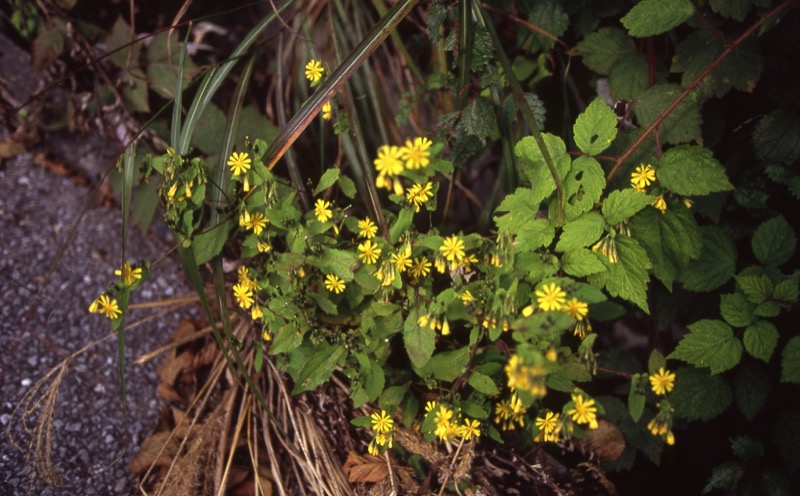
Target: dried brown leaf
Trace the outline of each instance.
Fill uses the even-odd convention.
[[[386,461],[380,458],[369,455],[365,456],[361,456],[351,450],[347,459],[343,465],[342,470],[347,477],[349,482],[354,483],[378,482],[388,477],[389,473]]]

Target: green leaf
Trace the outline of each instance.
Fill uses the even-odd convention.
[[[540,203],[549,193],[542,196],[538,191],[527,188],[517,188],[514,193],[507,195],[496,209],[495,213],[509,212],[505,215],[494,219],[497,224],[499,229],[513,233],[521,226],[538,215]]]
[[[565,224],[562,232],[556,245],[555,250],[559,252],[565,252],[588,246],[596,242],[600,237],[603,232],[605,224],[602,216],[596,212],[588,212],[580,217]]]
[[[755,306],[751,303],[740,293],[726,294],[721,296],[720,309],[721,315],[726,322],[734,327],[745,327],[751,324],[756,318],[754,312]],[[747,343],[745,338],[745,346],[747,349]]]
[[[688,196],[703,196],[715,192],[732,190],[733,188],[727,177],[724,167],[714,158],[711,151],[705,148],[696,146],[682,145],[670,149],[664,153],[657,172],[658,181],[667,189],[678,194]]]
[[[211,227],[195,236],[192,241],[197,265],[200,265],[210,260],[220,253],[224,245],[228,238],[228,234],[235,225],[233,219],[228,219],[215,226]]]
[[[651,267],[651,263],[644,249],[634,239],[620,235],[615,238],[618,255],[618,263],[612,263],[604,256],[599,257],[608,271],[590,276],[590,283],[599,287],[603,285],[611,296],[620,297],[632,302],[648,313],[647,294],[647,285],[649,281],[648,271]]]
[[[638,422],[643,413],[646,399],[646,395],[648,388],[648,378],[647,374],[635,374],[631,377],[631,381],[628,399],[628,407],[631,417],[634,422]]]
[[[753,144],[757,157],[764,162],[791,165],[800,161],[800,114],[787,108],[779,108],[760,119],[753,133]]]
[[[752,248],[755,255],[764,265],[779,266],[787,262],[794,254],[796,247],[796,241],[795,232],[786,220],[782,217],[776,217],[761,224],[754,233],[752,239]]]
[[[499,136],[499,131],[497,125],[497,119],[494,109],[490,102],[484,98],[475,98],[463,111],[457,127],[458,132],[468,135],[476,136],[482,140],[495,139]]]
[[[569,17],[562,6],[562,2],[555,0],[545,0],[535,2],[531,7],[528,17],[528,21],[532,24],[555,36],[561,36],[570,25]],[[527,44],[526,48],[532,52],[545,51],[550,51],[556,43],[550,38],[533,31],[531,31],[531,42]]]
[[[535,191],[535,197],[545,199],[556,190],[555,183],[536,140],[530,135],[521,139],[515,146],[515,153],[519,158],[525,175]],[[566,151],[566,146],[560,137],[547,133],[542,133],[541,135],[555,166],[558,177],[563,180],[570,168],[571,160]]]
[[[561,267],[564,272],[575,277],[584,277],[604,271],[606,267],[601,260],[600,256],[586,249],[576,249],[578,250],[569,251],[563,254],[561,262]]]
[[[317,265],[324,274],[334,274],[347,282],[352,281],[354,276],[355,269],[358,265],[357,255],[353,251],[330,248],[324,248],[322,257],[316,261],[315,265]]]
[[[436,335],[435,331],[426,326],[420,326],[417,322],[419,315],[419,311],[411,311],[405,322],[403,328],[403,339],[406,351],[414,367],[420,369],[424,367],[429,361],[434,352]]]
[[[653,274],[669,289],[680,272],[690,261],[699,257],[702,249],[702,237],[699,227],[690,212],[683,205],[679,205],[669,209],[662,214],[655,209],[646,209],[638,213],[631,221],[630,225],[632,236],[640,242],[647,252],[653,263]]]
[[[432,356],[425,366],[417,369],[416,373],[422,377],[434,376],[432,377],[438,380],[451,382],[465,371],[469,358],[469,347],[465,347],[454,350],[443,352]]]
[[[763,274],[743,275],[736,276],[737,284],[741,290],[750,302],[758,304],[762,303],[766,300],[771,297],[774,286],[769,277]]]
[[[670,400],[675,409],[675,415],[690,421],[695,420],[707,421],[723,413],[731,404],[733,398],[730,385],[719,375],[712,376],[705,370],[695,369],[686,367],[676,370],[675,388],[670,396]]]
[[[115,21],[108,36],[105,41],[106,49],[111,54],[108,58],[116,66],[124,69],[139,66],[139,57],[142,44],[136,43],[129,47],[121,48],[131,42],[131,32],[130,27],[120,15]],[[129,49],[131,53],[129,58]],[[115,52],[118,48],[120,50]]]
[[[775,285],[772,295],[774,299],[783,304],[792,304],[797,302],[800,295],[800,288],[798,288],[798,280],[794,278],[788,278]]]
[[[754,357],[768,363],[777,344],[779,333],[776,327],[769,321],[759,320],[746,328],[743,338],[744,346],[748,353]]]
[[[666,143],[675,144],[693,141],[702,142],[701,126],[702,122],[699,105],[689,99],[685,99],[662,121],[658,128],[659,138],[662,144]],[[636,104],[633,109],[636,116],[642,128],[647,128],[669,107],[682,91],[678,85],[670,83],[660,83],[652,86],[645,90],[638,96]]]
[[[366,403],[374,401],[383,391],[385,383],[385,378],[383,368],[375,361],[362,352],[354,353],[354,355],[359,365],[359,375],[356,384],[353,388],[350,395],[354,403],[354,408],[357,408]]]
[[[338,185],[343,194],[348,198],[352,199],[356,197],[357,191],[355,184],[352,179],[346,176],[340,176],[338,179]]]
[[[800,383],[800,336],[795,336],[788,341],[782,352],[781,371],[781,382],[786,383]]]
[[[147,53],[148,64],[146,70],[149,83],[152,89],[161,96],[168,99],[174,98],[180,71],[180,54],[181,50],[175,33],[170,37],[166,31],[155,35],[151,40]],[[184,63],[181,87],[185,89],[199,70],[190,58],[186,58]],[[125,54],[125,49],[120,53]]]
[[[331,187],[335,183],[339,177],[340,173],[340,169],[334,167],[326,170],[321,177],[317,186],[313,191],[313,195],[317,195]]]
[[[713,11],[723,16],[732,18],[739,22],[743,21],[754,5],[754,0],[710,0],[709,3]]]
[[[715,489],[721,489],[727,491],[733,491],[745,473],[745,468],[741,463],[734,461],[727,461],[711,469],[712,473],[706,485],[703,489],[701,494],[706,494]]]
[[[575,143],[581,151],[589,155],[596,155],[607,149],[617,134],[617,117],[608,105],[601,98],[596,98],[589,105],[584,112],[579,115],[573,127]]]
[[[767,373],[753,363],[746,362],[741,364],[737,369],[733,381],[733,388],[736,405],[748,421],[752,420],[763,408],[766,403],[770,390],[770,382]]]
[[[568,174],[563,180],[564,198],[564,212],[566,220],[571,220],[592,209],[600,199],[606,184],[604,172],[597,160],[591,157],[581,156],[574,160]],[[557,203],[553,202],[550,208],[557,208]],[[551,211],[551,219],[556,217]]]
[[[472,371],[468,380],[468,384],[473,387],[477,391],[486,395],[494,395],[499,394],[499,390],[493,380],[487,375],[477,371]]]
[[[397,243],[401,236],[407,232],[413,221],[414,209],[410,207],[404,207],[400,212],[396,221],[390,228],[390,236],[393,243]]]
[[[611,225],[615,225],[631,217],[644,208],[652,202],[652,198],[646,194],[633,189],[613,190],[603,203],[602,212],[607,222]]]
[[[667,364],[666,359],[662,353],[655,348],[651,353],[648,362],[648,372],[651,374],[655,374],[662,368],[666,368]]]
[[[693,15],[695,8],[690,0],[642,0],[631,9],[621,20],[622,24],[628,29],[630,35],[636,37],[646,37],[661,34],[681,24]]]
[[[616,62],[636,55],[636,47],[633,41],[622,30],[606,27],[588,35],[577,45],[576,51],[583,59],[584,64],[592,70],[600,74],[608,75],[612,67]]]
[[[734,334],[730,326],[720,320],[702,320],[688,326],[690,332],[683,337],[674,351],[670,354],[669,358],[682,360],[697,366],[710,368],[712,374],[719,374],[737,365],[741,359],[742,349],[742,343]]]
[[[722,97],[733,88],[745,92],[753,92],[763,69],[764,62],[758,42],[751,38],[738,46],[716,66],[714,70],[701,81],[695,90],[698,100],[703,101],[712,96]],[[692,83],[719,55],[726,48],[719,38],[707,30],[695,30],[679,43],[672,61],[671,72],[683,73],[681,83],[685,87]]]
[[[720,228],[713,226],[703,226],[701,230],[703,241],[700,257],[695,261],[690,262],[678,277],[686,289],[698,292],[707,292],[718,288],[727,282],[734,274],[737,255],[735,246],[729,234]]]
[[[770,301],[766,301],[756,306],[754,312],[756,316],[767,318],[773,318],[779,315],[780,311],[780,306],[776,302]]]
[[[647,58],[644,54],[632,54],[631,56],[623,58],[616,62],[611,69],[609,76],[609,84],[611,92],[616,99],[629,99],[633,100],[637,98],[639,94],[650,86],[650,75],[649,66]],[[657,72],[655,82],[661,82],[665,77],[659,77]]]
[[[348,352],[344,347],[337,345],[332,345],[325,343],[316,344],[314,351],[308,360],[294,379],[296,384],[291,394],[298,394],[313,389],[329,379],[336,367],[340,359],[344,358]]]

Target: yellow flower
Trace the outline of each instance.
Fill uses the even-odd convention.
[[[322,77],[324,73],[324,68],[322,64],[319,60],[312,59],[306,64],[305,69],[305,74],[307,78],[313,83],[318,82]]]
[[[336,294],[342,293],[345,289],[345,285],[344,281],[337,276],[333,274],[327,274],[324,283],[326,288],[330,291]]]
[[[387,287],[392,284],[396,277],[397,271],[394,265],[391,264],[388,260],[384,260],[381,265],[378,271],[375,272],[374,275],[377,279],[381,281],[381,286]]]
[[[322,118],[327,121],[327,120],[331,120],[332,116],[332,106],[330,102],[330,101],[323,103],[322,110]]]
[[[441,332],[443,336],[449,335],[450,333],[450,329],[448,321],[444,318],[441,327]]]
[[[466,306],[467,305],[472,302],[476,299],[469,290],[466,290],[461,296],[462,303]]]
[[[401,148],[401,154],[402,158],[405,162],[405,167],[411,170],[426,167],[430,162],[429,158],[430,154],[429,148],[432,146],[432,142],[425,137],[417,137],[412,142],[410,139],[405,141],[405,146]]]
[[[375,264],[381,254],[381,250],[376,243],[368,239],[362,243],[358,245],[358,251],[362,253],[358,255],[362,262],[368,264]]]
[[[434,420],[437,427],[447,427],[451,422],[453,415],[453,411],[449,409],[443,405],[441,405],[435,416]]]
[[[663,214],[667,209],[667,205],[663,196],[664,195],[660,195],[652,202],[652,206],[658,210]]]
[[[425,412],[428,413],[432,411],[436,408],[437,402],[435,401],[427,401],[426,404],[425,408]]]
[[[271,245],[267,242],[265,242],[259,241],[257,245],[258,252],[261,253],[266,253],[270,251],[271,249]]]
[[[415,258],[411,270],[411,276],[417,279],[427,276],[430,272],[431,267],[431,263],[425,256],[420,258]]]
[[[673,390],[676,376],[675,374],[667,370],[663,367],[661,367],[656,374],[651,375],[649,378],[653,392],[657,395],[663,395]]]
[[[529,317],[534,313],[535,309],[534,304],[529,304],[531,305],[528,305],[522,309],[522,313],[523,317]]]
[[[231,168],[233,176],[238,176],[248,171],[252,163],[248,153],[246,152],[241,153],[233,152],[227,162],[227,165]]]
[[[269,341],[271,340],[271,336],[268,330],[264,329],[262,333],[262,339],[265,341]]]
[[[142,278],[142,268],[138,267],[134,269],[127,261],[125,261],[121,270],[115,270],[114,274],[120,276],[126,286],[131,286],[135,283]]]
[[[372,222],[370,218],[366,218],[358,221],[359,236],[366,239],[370,239],[374,238],[377,232],[377,228],[376,224]]]
[[[410,255],[410,250],[405,250],[401,252],[391,255],[391,262],[397,269],[401,273],[405,272],[409,268],[411,267],[412,263]]]
[[[638,166],[631,175],[631,184],[636,190],[641,191],[646,187],[656,180],[656,173],[650,164]]]
[[[480,430],[477,428],[480,426],[480,422],[477,420],[473,420],[467,419],[463,426],[459,427],[459,435],[465,439],[463,440],[469,440],[473,437],[480,437]]]
[[[420,206],[428,201],[433,196],[432,191],[432,185],[429,181],[424,184],[425,185],[415,184],[406,192],[406,196],[409,202],[413,204],[416,212],[419,212]]]
[[[574,407],[567,412],[569,414],[573,421],[579,424],[589,424],[589,429],[595,429],[598,425],[596,417],[597,408],[596,408],[594,399],[585,400],[585,398],[580,394],[572,394],[571,397],[575,405]]]
[[[460,262],[464,259],[465,253],[465,249],[464,242],[455,235],[454,235],[444,239],[443,244],[438,248],[447,261],[454,263]]]
[[[246,229],[253,230],[257,236],[261,233],[268,223],[268,218],[263,214],[259,212],[252,214],[246,211],[240,216],[239,224]]]
[[[332,218],[332,212],[331,208],[332,204],[327,201],[322,199],[318,199],[315,204],[314,212],[317,219],[321,224],[327,221]]]
[[[253,286],[248,282],[238,282],[233,288],[234,297],[238,304],[241,308],[248,309],[252,306],[254,301],[253,296]]]
[[[552,441],[554,442],[558,440],[558,435],[560,430],[558,426],[558,422],[560,414],[549,411],[543,416],[537,416],[535,423],[539,429],[539,433],[534,440],[545,441],[545,442]]]
[[[111,298],[106,294],[101,294],[96,300],[92,302],[89,308],[89,313],[98,313],[112,320],[118,318],[122,313],[119,308],[117,300]]]
[[[588,313],[588,307],[587,303],[581,301],[574,297],[563,305],[561,309],[572,317],[578,321],[582,321]]]
[[[257,320],[262,318],[263,316],[263,311],[262,311],[260,306],[256,305],[254,305],[251,310],[251,317],[253,320]]]
[[[551,283],[551,284],[543,286],[542,290],[536,290],[535,293],[537,297],[537,305],[544,311],[556,311],[561,309],[566,299],[566,293],[555,283]]]
[[[387,433],[391,431],[393,427],[393,419],[386,414],[385,410],[381,410],[381,414],[375,413],[371,414],[372,428],[376,433]]]
[[[380,176],[393,176],[402,172],[403,168],[403,163],[401,159],[401,151],[399,147],[395,146],[383,145],[378,150],[378,157],[374,160],[374,164],[379,175]]]
[[[687,209],[691,209],[693,206],[694,202],[689,198],[683,198],[682,201],[685,206]]]

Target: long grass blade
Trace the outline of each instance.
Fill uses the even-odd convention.
[[[122,160],[122,250],[120,268],[127,262],[128,231],[130,214],[130,205],[133,184],[135,151],[136,142],[134,141],[125,148]],[[123,419],[123,425],[127,427],[127,407],[125,377],[125,335],[124,316],[128,306],[129,292],[126,287],[119,293],[120,307],[123,311],[122,317],[113,325],[118,337],[117,348],[118,355],[117,357],[120,385],[121,404]]]
[[[187,49],[189,35],[191,32],[191,23],[190,23],[180,52],[179,59],[178,77],[176,82],[175,95],[173,103],[173,108],[170,135],[170,142],[172,146],[176,145],[180,137],[181,128],[182,110],[183,83],[185,67],[185,60]]]

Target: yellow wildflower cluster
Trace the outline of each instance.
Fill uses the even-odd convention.
[[[503,431],[509,430],[513,430],[518,426],[521,428],[525,426],[525,415],[527,411],[519,398],[516,394],[512,394],[510,398],[502,401],[498,402],[495,408],[495,417],[494,421],[499,425]]]
[[[325,69],[320,60],[311,59],[306,65],[305,68],[305,76],[312,84],[314,86],[319,83],[323,76],[325,71]]]
[[[391,145],[383,145],[378,150],[378,156],[373,162],[377,172],[376,187],[388,189],[398,195],[403,195],[404,188],[397,178],[404,170],[417,170],[428,166],[430,162],[430,148],[433,143],[425,137],[417,137],[412,140],[408,139],[402,147]],[[421,200],[420,192],[426,185],[414,185],[419,188],[415,194],[415,200]],[[418,207],[418,203],[410,198],[408,199]],[[428,198],[419,203],[424,203]]]
[[[269,222],[268,218],[263,213],[257,212],[252,214],[245,209],[239,218],[239,226],[247,230],[252,230],[256,235],[260,235]]]
[[[599,426],[596,418],[597,410],[594,399],[588,398],[581,393],[574,393],[570,396],[574,405],[567,413],[570,417],[572,421],[578,424],[588,424],[589,429],[595,429]]]
[[[393,419],[383,410],[379,413],[373,413],[371,416],[372,429],[375,433],[375,436],[370,443],[368,447],[368,451],[371,455],[376,456],[380,454],[381,448],[388,449],[393,447],[394,427]]]
[[[549,284],[544,284],[541,289],[535,291],[536,300],[536,306],[532,304],[528,305],[522,309],[522,313],[523,317],[530,317],[534,312],[537,305],[542,311],[561,311],[566,313],[576,321],[575,325],[573,329],[574,334],[582,339],[585,338],[587,332],[591,332],[592,327],[587,318],[589,309],[587,303],[580,300],[576,297],[572,297],[568,301],[566,292],[557,284],[554,282]]]
[[[327,290],[332,292],[336,294],[342,293],[345,288],[345,283],[342,279],[337,276],[333,274],[327,274],[325,278],[324,284]]]
[[[132,286],[142,278],[143,273],[141,267],[131,266],[127,261],[123,263],[122,269],[115,270],[114,274],[120,276],[122,281],[125,286]]]
[[[636,167],[635,171],[631,175],[631,186],[637,191],[642,192],[656,180],[656,173],[651,164],[643,164]]]
[[[314,213],[317,219],[320,223],[324,223],[331,219],[333,215],[331,202],[323,199],[318,199],[315,204]]]
[[[458,437],[466,441],[480,436],[480,421],[476,420],[465,419],[461,421],[460,415],[456,414],[453,410],[444,405],[438,405],[434,402],[429,402],[426,406],[426,411],[429,415],[435,411],[434,418],[435,428],[433,432],[437,438],[443,441],[451,441]]]
[[[545,382],[547,372],[545,368],[539,365],[531,365],[525,364],[519,355],[513,354],[510,358],[504,369],[508,379],[507,385],[512,392],[519,390],[524,391],[536,398],[544,397],[547,393]]]
[[[435,315],[431,315],[427,314],[419,317],[417,322],[420,327],[427,327],[432,330],[440,331],[442,335],[450,335],[450,327],[448,322],[445,317],[438,317]]]
[[[649,378],[653,392],[657,395],[665,395],[673,390],[676,376],[675,374],[667,370],[663,367],[661,367],[656,374],[651,375]]]
[[[618,256],[615,239],[611,234],[604,236],[596,243],[592,247],[592,251],[596,252],[599,250],[603,255],[607,257],[611,264],[618,262]]]
[[[246,267],[240,267],[238,271],[238,282],[232,287],[234,298],[239,306],[244,309],[250,309],[255,301],[254,296],[254,292],[259,289],[256,281],[249,276],[249,269]],[[254,310],[253,311],[256,315],[259,313]]]
[[[433,195],[432,189],[433,187],[432,183],[427,182],[423,185],[419,184],[414,184],[406,193],[406,199],[415,207],[415,212],[419,212],[421,205],[425,204]]]
[[[117,300],[104,293],[91,303],[88,309],[89,313],[95,313],[100,314],[112,320],[117,318],[123,313],[119,308]]]
[[[650,432],[655,436],[660,436],[669,445],[674,445],[675,441],[675,437],[671,427],[672,427],[673,415],[674,410],[666,400],[657,405],[659,408],[659,413],[652,419],[648,422],[647,427]]]
[[[545,412],[540,412],[535,421],[535,424],[538,429],[538,433],[534,438],[534,442],[557,442],[562,429],[562,424],[559,420],[561,414],[550,411]]]

